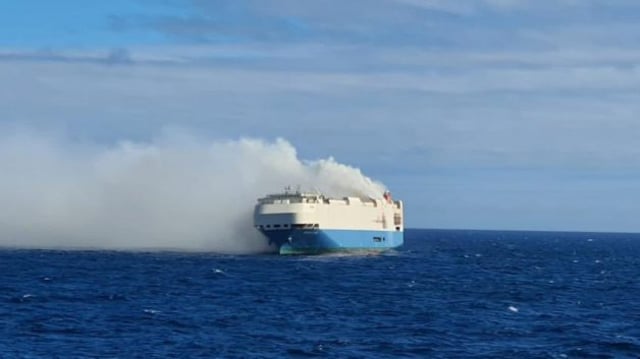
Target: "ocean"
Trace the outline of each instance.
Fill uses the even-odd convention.
[[[336,255],[288,257],[273,255],[238,256],[195,253],[142,253],[107,251],[0,250],[0,358],[280,358],[284,357],[373,358],[640,358],[640,234],[426,230],[407,230],[404,248],[377,255]]]

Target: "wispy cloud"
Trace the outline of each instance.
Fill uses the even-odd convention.
[[[20,121],[43,119],[40,126],[57,122],[90,132],[97,122],[118,128],[118,132],[136,136],[162,126],[178,123],[220,136],[284,136],[305,145],[309,153],[330,152],[339,157],[346,156],[369,163],[366,157],[358,158],[359,154],[371,153],[376,158],[404,156],[407,170],[418,162],[440,166],[458,163],[469,166],[560,167],[590,168],[594,166],[629,168],[639,165],[633,134],[640,130],[634,114],[640,109],[636,90],[640,87],[640,69],[636,66],[611,66],[606,61],[628,61],[638,55],[633,52],[613,53],[603,58],[577,60],[573,54],[564,66],[553,66],[557,59],[568,55],[549,54],[532,59],[529,54],[471,53],[426,56],[419,70],[413,67],[391,70],[400,58],[411,58],[397,51],[391,59],[386,52],[372,53],[370,66],[386,70],[360,72],[337,68],[321,68],[332,58],[338,62],[353,61],[354,51],[345,51],[345,47],[316,49],[313,59],[301,57],[305,51],[292,46],[262,53],[261,46],[129,50],[130,66],[104,66],[103,57],[69,53],[27,62],[12,60],[0,61],[0,74],[13,86],[4,88],[1,104],[7,109],[4,116]],[[391,152],[384,146],[372,149],[366,146],[371,136],[402,145],[394,146]],[[319,134],[334,138],[329,149],[312,141]],[[236,62],[222,66],[211,58],[235,56]],[[296,71],[285,71],[301,62],[310,62]],[[258,64],[248,65],[242,58],[255,60]],[[29,105],[35,97],[38,106]],[[391,131],[388,118],[394,118]]]
[[[229,1],[189,1],[191,12],[174,16],[150,17],[136,20],[137,26],[151,27],[169,36],[188,41],[203,42],[253,41],[276,42],[298,42],[319,41],[325,43],[355,44],[360,43],[394,47],[408,45],[447,48],[459,46],[490,47],[518,46],[524,42],[535,46],[535,35],[540,36],[577,30],[576,37],[588,35],[591,28],[617,26],[635,26],[638,22],[639,3],[621,0],[604,3],[599,1],[578,1],[478,0],[385,0],[367,1],[359,0],[346,2],[334,0],[319,2],[282,0],[237,2]],[[620,36],[621,32],[609,31]],[[608,36],[610,41],[616,36]]]

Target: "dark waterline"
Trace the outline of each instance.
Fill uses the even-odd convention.
[[[293,257],[267,256],[227,256],[203,254],[22,250],[0,250],[0,358],[78,357],[238,357],[401,357],[517,357],[550,358],[593,357],[605,358],[636,357],[640,354],[640,283],[640,234],[417,230],[407,230],[405,248],[380,255]]]

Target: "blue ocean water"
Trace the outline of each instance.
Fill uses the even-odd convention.
[[[96,251],[0,250],[0,358],[153,357],[182,358],[274,358],[289,357],[376,358],[407,357],[424,358],[640,358],[640,235],[589,233],[406,230],[406,246],[400,250],[379,255],[346,255],[283,257],[275,255],[247,256],[171,253],[131,253]]]

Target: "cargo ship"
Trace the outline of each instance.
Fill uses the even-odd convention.
[[[272,194],[259,199],[254,211],[254,225],[267,239],[270,247],[281,254],[317,254],[350,251],[380,251],[399,247],[403,244],[404,238],[403,215],[403,202],[398,200],[393,200],[390,193],[386,192],[379,198],[350,197],[334,198],[318,193],[308,193],[286,189],[283,193]]]

